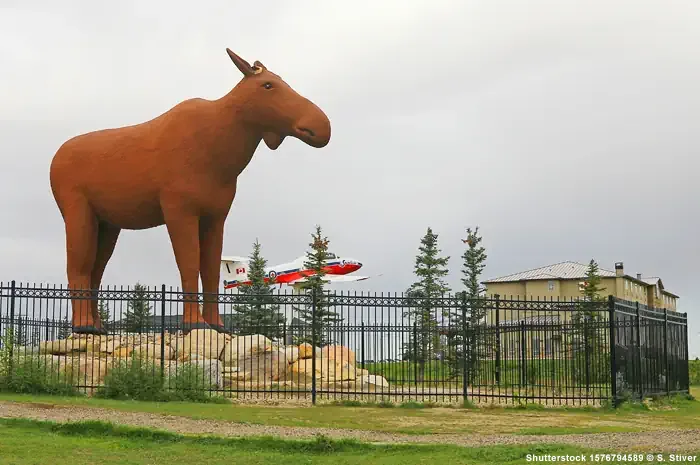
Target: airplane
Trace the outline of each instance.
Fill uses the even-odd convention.
[[[315,273],[304,266],[306,256],[302,256],[290,262],[270,267],[266,267],[264,281],[273,284],[285,284],[297,289],[305,282],[307,277]],[[349,275],[358,270],[363,266],[361,262],[350,258],[342,258],[332,253],[328,253],[324,270],[326,274],[321,279],[329,283],[359,281],[368,279],[369,276]],[[223,256],[221,260],[221,273],[224,289],[230,289],[251,283],[247,276],[250,258],[238,256]]]

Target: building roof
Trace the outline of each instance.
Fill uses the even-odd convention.
[[[564,279],[580,279],[585,277],[588,269],[588,265],[571,261],[567,261],[550,265],[488,280],[483,282],[484,283],[509,282],[531,280]],[[615,271],[606,270],[599,267],[599,275],[602,277],[616,277]]]
[[[560,279],[560,280],[573,279],[582,279],[586,277],[589,265],[571,261],[567,261],[558,263],[495,278],[481,282],[483,284],[500,283],[526,281]],[[625,274],[624,277],[639,284],[652,285],[659,285],[662,293],[678,298],[680,297],[665,289],[663,283],[659,277],[647,277],[639,279],[635,277]],[[607,269],[599,268],[599,275],[604,278],[609,277],[616,277],[616,272]]]

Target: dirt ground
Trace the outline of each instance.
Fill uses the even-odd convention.
[[[0,402],[0,418],[24,418],[62,422],[89,420],[109,421],[116,424],[165,430],[182,434],[207,434],[228,437],[271,435],[283,438],[298,439],[311,439],[319,433],[335,439],[349,438],[376,443],[417,443],[432,444],[439,443],[471,446],[557,443],[605,449],[621,453],[637,451],[653,452],[700,452],[700,429],[686,430],[662,430],[643,432],[547,435],[543,436],[504,434],[437,434],[417,435],[390,433],[374,431],[341,429],[258,425],[222,421],[189,419],[184,417],[136,412],[126,412],[100,408],[5,402]]]

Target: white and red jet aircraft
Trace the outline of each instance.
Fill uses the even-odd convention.
[[[265,282],[273,281],[273,284],[286,284],[296,288],[302,283],[306,281],[306,277],[316,273],[304,266],[306,257],[302,256],[291,262],[265,268]],[[326,274],[321,278],[329,283],[357,281],[368,279],[368,276],[348,275],[362,268],[362,263],[350,258],[341,258],[329,252],[324,269]],[[221,262],[221,275],[223,279],[224,289],[229,289],[250,283],[248,273],[250,258],[237,256],[223,256]]]

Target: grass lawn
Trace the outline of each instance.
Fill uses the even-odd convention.
[[[166,432],[116,426],[97,422],[83,422],[63,425],[37,421],[0,419],[0,456],[4,465],[44,465],[48,463],[69,463],[73,465],[113,464],[126,465],[165,463],[169,465],[203,463],[214,465],[238,463],[245,464],[289,463],[300,464],[431,464],[435,463],[464,464],[511,464],[528,463],[527,454],[545,455],[588,454],[604,451],[561,445],[496,446],[469,448],[455,446],[373,445],[352,441],[332,441],[322,437],[312,441],[298,441],[269,438],[251,438],[241,439],[178,435]]]
[[[64,397],[6,394],[0,394],[0,401],[32,402],[105,408],[181,416],[196,419],[218,420],[241,423],[287,426],[324,427],[367,430],[410,434],[451,433],[490,434],[504,433],[525,434],[558,434],[604,432],[647,431],[664,429],[697,428],[700,423],[700,401],[680,400],[655,405],[650,409],[637,405],[623,406],[616,411],[611,409],[550,408],[546,409],[530,408],[522,410],[514,408],[482,408],[478,409],[432,408],[329,406],[306,407],[241,405],[231,404],[203,404],[179,402],[145,402],[106,400],[82,397]],[[696,398],[700,396],[700,387],[692,387],[691,392]]]

